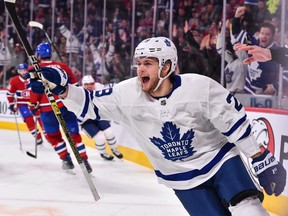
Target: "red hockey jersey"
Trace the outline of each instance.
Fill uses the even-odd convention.
[[[15,105],[16,102],[17,104],[18,108],[20,106],[27,105],[29,100],[30,95],[30,91],[29,91],[27,86],[29,81],[24,79],[19,75],[11,78],[9,84],[7,88],[7,93],[6,93],[8,101],[9,101],[9,105]]]

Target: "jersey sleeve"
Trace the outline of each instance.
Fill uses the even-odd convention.
[[[228,141],[235,144],[241,152],[242,151],[248,158],[261,151],[258,144],[252,133],[251,126],[250,122],[248,118],[243,105],[227,90],[214,80],[210,81],[209,95],[207,103],[207,115],[211,122],[221,133],[227,137]]]
[[[7,99],[9,103],[9,105],[11,105],[15,104],[15,99],[14,95],[15,95],[17,88],[16,90],[16,86],[14,80],[16,79],[11,78],[9,84],[7,88],[7,94],[6,92]]]
[[[81,87],[78,87],[71,84],[68,84],[69,88],[67,97],[63,100],[62,101],[69,111],[74,112],[80,121],[82,121],[85,119],[95,119],[99,118],[97,114],[97,108],[93,106],[92,99],[88,91]]]
[[[122,113],[116,96],[118,94],[114,91],[115,86],[112,88],[108,88],[98,91],[89,91],[83,88],[69,84],[69,89],[67,97],[63,100],[64,104],[70,111],[74,112],[80,121],[84,119],[110,120],[112,119],[118,121],[122,117]]]
[[[78,84],[78,82],[75,76],[72,71],[69,67],[68,65],[64,64],[60,64],[60,67],[66,72],[67,72],[68,75],[70,79],[70,83],[73,84]]]

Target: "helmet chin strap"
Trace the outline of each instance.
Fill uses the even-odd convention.
[[[164,80],[164,79],[168,78],[173,71],[170,71],[167,75],[162,78],[160,75],[163,68],[164,67],[159,67],[158,73],[158,77],[159,79],[158,83],[156,87],[153,91],[154,92],[158,89]]]

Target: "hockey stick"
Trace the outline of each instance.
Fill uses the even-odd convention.
[[[37,157],[37,147],[38,149],[37,140],[37,135],[38,131],[37,124],[38,118],[41,118],[39,117],[35,117],[35,154],[33,154],[27,151],[26,152],[27,155],[36,159]]]
[[[51,91],[50,92],[49,86],[47,82],[42,80],[41,69],[30,45],[23,30],[18,18],[15,8],[15,4],[16,0],[4,0],[5,7],[6,7],[10,17],[13,23],[17,33],[22,43],[27,55],[37,74],[31,78],[36,78],[36,77],[41,79],[45,88],[45,93],[49,101],[57,119],[62,128],[64,132],[77,161],[81,168],[85,178],[88,184],[93,195],[95,201],[100,199],[99,195],[89,174],[81,157],[73,139],[69,131],[65,121]]]
[[[42,31],[45,35],[48,41],[53,47],[53,48],[56,52],[58,56],[58,57],[61,61],[62,63],[63,61],[59,52],[55,45],[52,41],[49,36],[45,30],[43,26],[44,25],[36,21],[29,21],[28,25],[31,27],[33,27],[41,29]]]
[[[20,138],[20,133],[19,129],[18,122],[16,114],[16,112],[14,112],[15,121],[16,125],[16,128],[18,135],[19,142],[20,146],[20,150],[23,151],[21,137]]]

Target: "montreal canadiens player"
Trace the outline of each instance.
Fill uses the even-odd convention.
[[[43,125],[47,134],[47,138],[62,161],[62,168],[69,173],[73,170],[74,166],[72,159],[69,152],[65,141],[62,136],[59,123],[56,117],[49,101],[47,97],[43,91],[40,95],[31,91],[30,100],[31,104],[39,103],[39,108],[41,112],[41,118],[43,122]],[[72,138],[73,139],[81,157],[82,157],[84,164],[87,169],[88,173],[92,173],[92,168],[89,163],[85,145],[82,141],[82,138],[79,132],[79,127],[78,123],[77,118],[74,113],[67,110],[67,109],[57,95],[54,95],[54,98],[62,114]],[[39,60],[39,66],[47,66],[55,68],[55,71],[59,70],[62,71],[61,68],[68,72],[67,77],[70,83],[77,86],[77,81],[73,73],[67,65],[61,62],[51,61],[52,50],[50,43],[40,43],[36,49],[36,56]],[[30,84],[33,91],[33,83],[30,79]],[[32,66],[28,70],[35,70]]]
[[[262,205],[263,194],[255,184],[246,169],[239,155],[240,151],[252,159],[252,164],[261,185],[269,196],[273,194],[277,196],[283,192],[286,182],[286,170],[267,149],[262,153],[251,131],[251,126],[241,103],[222,86],[208,77],[192,74],[175,75],[174,73],[177,63],[177,51],[172,41],[164,37],[154,37],[142,41],[135,49],[134,58],[138,76],[121,82],[112,88],[99,91],[90,92],[82,88],[67,84],[66,76],[48,67],[42,68],[42,75],[50,85],[50,89],[61,97],[66,106],[78,116],[107,120],[112,119],[119,123],[133,134],[153,165],[159,182],[174,190],[177,196],[190,215],[204,216],[208,215],[219,216],[230,215],[245,216],[249,215],[258,216],[269,215]],[[44,91],[43,86],[41,82],[33,80],[34,91]]]
[[[38,116],[40,115],[40,112],[36,112],[32,113],[28,105],[29,101],[30,95],[28,88],[28,81],[25,76],[25,75],[28,71],[28,66],[26,63],[22,63],[17,66],[17,71],[19,75],[11,78],[8,85],[7,90],[6,96],[9,103],[9,108],[11,112],[11,113],[16,114],[15,113],[18,109],[20,113],[23,120],[27,126],[31,134],[35,137],[36,130],[35,125],[35,121],[33,115]],[[43,142],[42,136],[39,130],[37,130],[37,135],[36,139],[37,145],[41,145]],[[43,129],[42,122],[40,118],[36,118],[42,129]]]

